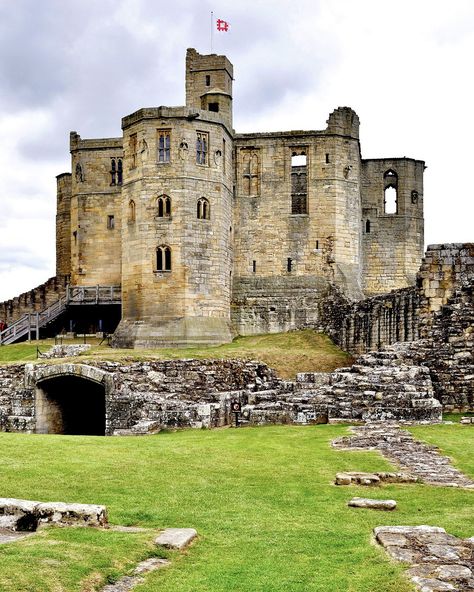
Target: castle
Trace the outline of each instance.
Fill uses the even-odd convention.
[[[361,159],[358,116],[350,107],[340,107],[330,114],[325,130],[237,134],[232,127],[233,66],[225,56],[203,55],[188,48],[186,58],[186,106],[143,108],[122,119],[122,138],[83,139],[74,131],[70,136],[72,172],[57,176],[57,262],[55,286],[121,286],[121,316],[111,342],[117,347],[216,344],[230,341],[233,335],[284,331],[318,324],[320,305],[331,286],[337,286],[347,298],[354,300],[413,285],[423,254],[423,161],[406,158]]]

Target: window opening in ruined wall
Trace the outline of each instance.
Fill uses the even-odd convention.
[[[157,248],[156,253],[156,271],[171,271],[171,248],[166,245],[162,245]]]
[[[197,218],[200,219],[204,219],[209,220],[210,218],[210,206],[209,202],[206,198],[202,197],[197,202]]]
[[[134,223],[136,219],[136,205],[133,199],[129,201],[128,215],[128,219],[129,223]]]
[[[306,151],[293,151],[291,159],[291,213],[295,215],[307,214],[307,162]]]
[[[365,224],[365,233],[367,233],[367,234],[371,232],[371,224],[370,220],[367,220]]]
[[[111,186],[122,185],[123,177],[123,167],[122,158],[113,157],[111,160],[111,168],[110,172],[111,178]]]
[[[157,197],[157,218],[170,217],[171,215],[171,197],[164,195]]]
[[[260,160],[258,152],[255,150],[244,149],[240,152],[242,153],[243,187],[243,194],[249,196],[258,196],[260,193]]]
[[[390,169],[384,173],[384,214],[398,214],[398,177],[396,172]]]
[[[108,215],[107,218],[107,229],[112,230],[115,228],[115,222],[114,215]]]
[[[137,164],[137,134],[135,133],[130,135],[129,144],[130,155],[131,159],[131,163],[130,168],[136,168]]]
[[[212,112],[219,112],[219,103],[217,102],[210,102],[208,105],[208,110]]]
[[[197,132],[196,145],[196,163],[202,165],[208,165],[208,155],[209,137],[208,133],[204,132]]]
[[[293,262],[292,258],[287,258],[287,272],[291,272],[292,270]]]
[[[210,75],[206,75],[205,78],[205,85],[209,87],[211,83],[211,79]]]
[[[171,130],[158,130],[158,162],[170,162],[170,144]]]

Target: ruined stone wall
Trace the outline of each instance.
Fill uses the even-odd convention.
[[[25,388],[25,364],[14,364],[16,365],[0,366],[0,431],[15,432],[34,432],[35,422],[34,393],[32,389]]]
[[[424,243],[423,198],[423,180],[424,162],[407,158],[384,159],[362,160],[362,223],[363,265],[364,293],[368,296],[384,293],[414,284],[423,254]],[[396,211],[392,213],[385,212],[385,187],[392,187],[396,192]]]
[[[66,293],[66,278],[59,279],[56,277],[52,277],[43,284],[10,300],[0,303],[0,319],[10,325],[26,314],[33,314],[36,312],[40,312],[55,302]]]
[[[470,285],[474,277],[474,245],[470,243],[429,245],[416,280],[416,286],[393,291],[383,295],[375,296],[353,303],[349,302],[342,292],[334,287],[329,290],[321,303],[320,312],[320,328],[329,334],[338,345],[347,351],[354,353],[361,353],[399,342],[415,340],[432,336],[432,324],[436,318],[435,313],[447,304],[451,295],[463,286]],[[444,341],[439,337],[440,344]]]

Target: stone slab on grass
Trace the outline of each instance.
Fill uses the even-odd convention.
[[[193,539],[197,536],[197,530],[190,528],[166,528],[155,540],[155,544],[170,549],[182,549],[189,545]]]
[[[7,528],[12,531],[35,531],[38,526],[52,523],[65,526],[82,526],[105,527],[108,523],[106,507],[99,505],[53,502],[44,502],[6,498],[0,498],[0,528]]]
[[[348,472],[336,473],[335,485],[350,485],[377,486],[384,482],[387,483],[414,483],[418,482],[418,478],[408,473],[392,472],[380,472],[372,473],[352,471]]]
[[[145,581],[143,575],[169,565],[169,560],[158,558],[150,558],[143,561],[134,569],[132,576],[124,576],[117,581],[116,583],[105,586],[102,590],[102,592],[128,592]]]
[[[355,497],[348,502],[348,506],[352,507],[372,509],[390,511],[395,509],[397,505],[396,500],[382,500],[365,498]]]
[[[423,592],[464,591],[462,592],[474,591],[474,539],[461,539],[449,534],[441,527],[424,526],[401,526],[379,527],[374,529],[375,538],[392,558],[398,561],[410,564],[408,574],[418,590]]]

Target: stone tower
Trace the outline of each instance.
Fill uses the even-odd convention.
[[[140,109],[122,120],[124,139],[124,180],[122,191],[122,319],[114,335],[113,344],[120,347],[147,347],[173,345],[219,344],[231,340],[230,314],[232,243],[232,150],[233,146],[232,115],[232,66],[224,56],[201,56],[191,48],[186,59],[186,107]]]

